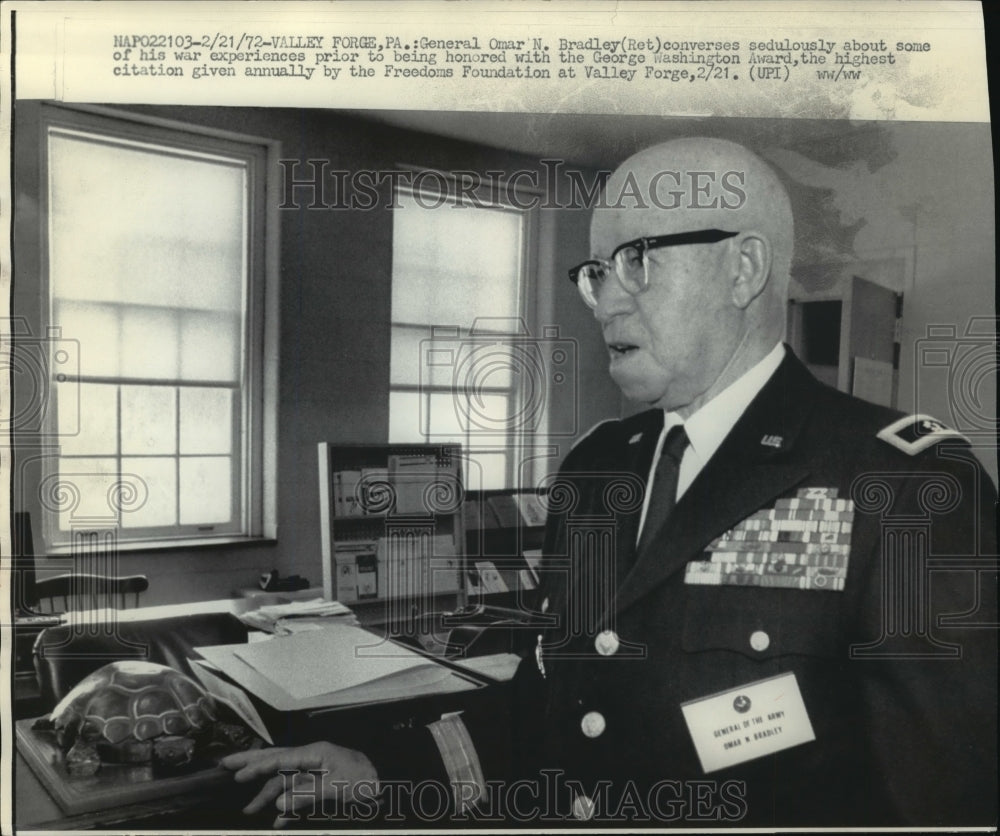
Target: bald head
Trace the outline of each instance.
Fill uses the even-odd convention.
[[[627,283],[603,282],[594,309],[610,351],[612,375],[630,398],[691,414],[764,357],[784,335],[786,297],[793,249],[793,221],[789,197],[776,173],[762,160],[738,144],[718,139],[692,138],[671,141],[643,150],[624,161],[609,179],[591,222],[591,250],[593,258],[608,259],[626,243],[640,238],[651,239],[644,255],[645,288],[638,292]],[[733,234],[716,238],[672,241],[664,236],[712,230]]]
[[[594,252],[608,251],[622,241],[644,235],[650,236],[707,229],[757,233],[767,240],[770,248],[772,287],[782,301],[786,293],[794,240],[793,220],[790,202],[783,184],[770,166],[743,146],[725,140],[705,138],[685,138],[667,142],[642,150],[623,162],[607,182],[603,204],[595,210],[591,227]]]

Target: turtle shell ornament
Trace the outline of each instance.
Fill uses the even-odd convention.
[[[104,666],[81,680],[36,727],[53,729],[60,747],[65,753],[65,766],[72,776],[94,775],[103,764],[151,765],[157,770],[176,771],[210,760],[213,748],[219,756],[259,745],[259,739],[243,725],[224,720],[228,710],[192,679],[167,666],[141,661],[118,661]]]

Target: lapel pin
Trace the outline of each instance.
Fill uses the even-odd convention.
[[[760,443],[763,446],[767,446],[775,448],[781,448],[783,441],[783,436],[770,434],[762,436]]]
[[[641,440],[642,436],[642,433],[637,433],[629,439],[629,445],[634,444]]]

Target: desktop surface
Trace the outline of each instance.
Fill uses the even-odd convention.
[[[35,774],[24,754],[25,741],[19,738],[14,767],[15,824],[22,829],[44,829],[122,826],[149,828],[243,829],[249,827],[270,827],[274,815],[260,821],[250,821],[239,812],[247,799],[241,796],[248,788],[228,781],[213,790],[194,785],[168,797],[139,799],[133,802],[119,798],[111,808],[73,812],[60,805]],[[277,745],[292,745],[322,738],[363,750],[370,741],[400,730],[430,723],[446,712],[461,710],[481,700],[502,700],[503,683],[492,682],[490,676],[464,671],[485,686],[461,693],[431,694],[371,704],[340,706],[327,710],[284,713],[271,711],[254,699],[268,727],[282,730],[275,738]],[[112,611],[104,610],[62,614],[61,625],[81,628],[81,633],[106,624],[132,625],[122,635],[139,628],[149,631],[159,619],[171,619],[172,629],[187,620],[180,617],[218,613],[238,615],[261,606],[259,602],[238,598]],[[30,725],[30,717],[18,722]]]

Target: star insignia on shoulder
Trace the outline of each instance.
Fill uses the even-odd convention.
[[[941,441],[947,439],[959,439],[968,442],[967,438],[961,433],[948,427],[933,417],[923,414],[914,414],[905,416],[893,422],[878,432],[877,437],[909,455],[915,455]]]

